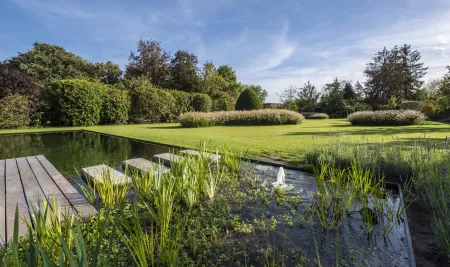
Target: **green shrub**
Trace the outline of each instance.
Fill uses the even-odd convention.
[[[405,101],[399,105],[400,109],[406,110],[410,110],[423,111],[424,105],[425,107],[425,102],[421,101]]]
[[[69,80],[57,80],[50,83],[46,89],[45,87],[43,99],[47,107],[45,116],[49,123],[54,125],[73,126],[82,126],[95,125],[100,122],[100,117],[103,101],[102,99],[103,95],[100,83],[79,79],[73,79]]]
[[[292,111],[284,110],[264,109],[266,110],[242,111],[220,112],[211,112],[207,113],[199,112],[193,112],[182,114],[179,119],[179,121],[183,127],[207,127],[217,125],[273,125],[296,124],[301,123],[304,118],[301,114]]]
[[[377,111],[373,112],[369,111],[356,112],[349,115],[348,120],[354,125],[412,125],[421,123],[426,119],[423,113],[419,111],[409,110],[386,110],[384,111]]]
[[[327,119],[330,117],[325,113],[314,113],[312,114],[302,114],[304,115],[306,119]]]
[[[131,92],[131,101],[130,120],[135,123],[151,123],[168,122],[173,121],[176,117],[173,111],[177,104],[176,100],[168,90],[163,90],[155,88],[151,86],[142,86],[132,91]]]
[[[169,90],[176,102],[176,105],[175,105],[173,110],[171,111],[174,113],[174,117],[178,117],[180,114],[188,112],[193,111],[193,108],[191,106],[192,98],[192,94],[183,91],[173,90]],[[165,89],[160,89],[163,90]]]
[[[191,106],[193,110],[193,111],[202,112],[210,112],[211,110],[212,105],[212,101],[211,97],[205,94],[195,93],[192,95],[191,102]]]
[[[103,90],[103,104],[101,112],[101,124],[123,124],[127,123],[128,119],[128,115],[130,108],[131,103],[130,101],[130,97],[126,91],[110,88],[105,86]]]
[[[237,100],[235,107],[236,110],[242,110],[240,111],[247,110],[257,110],[262,109],[262,104],[260,99],[254,90],[247,88],[242,92]]]
[[[30,122],[30,110],[27,96],[11,95],[0,99],[0,129],[4,129],[25,128],[29,126]]]

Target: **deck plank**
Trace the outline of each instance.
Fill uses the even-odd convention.
[[[6,200],[7,198],[6,207],[6,237],[8,242],[13,238],[14,228],[14,222],[15,216],[16,206],[18,206],[19,221],[18,226],[18,231],[19,237],[27,233],[27,227],[24,221],[31,225],[31,222],[25,197],[16,160],[17,159],[7,159],[6,162],[5,180],[6,182]]]
[[[78,213],[80,213],[85,216],[97,214],[97,211],[81,193],[77,191],[57,169],[42,155],[35,156],[42,165],[58,187],[61,191]]]
[[[46,199],[44,194],[33,172],[26,159],[27,158],[16,158],[18,168],[24,191],[25,196],[30,214],[33,214],[35,210],[39,207],[43,210],[43,203]]]
[[[6,207],[5,203],[6,199],[5,190],[6,190],[5,185],[5,164],[6,164],[5,160],[0,160],[0,244],[2,245],[6,243]]]
[[[30,166],[37,180],[40,185],[45,196],[52,209],[64,214],[71,215],[77,212],[73,208],[70,203],[41,164],[38,159],[35,156],[25,157]]]

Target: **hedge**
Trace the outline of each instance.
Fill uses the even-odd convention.
[[[247,88],[242,92],[237,100],[235,108],[237,110],[242,110],[240,111],[247,110],[258,110],[263,108],[262,104],[260,99],[254,90]]]
[[[305,118],[309,120],[310,119],[328,119],[329,117],[330,116],[325,113],[315,113],[311,114],[307,114],[309,115],[303,114],[305,117]]]
[[[103,95],[103,103],[101,113],[101,124],[126,124],[128,121],[128,116],[131,104],[130,97],[126,91],[117,89],[110,88],[105,86],[102,93]]]
[[[201,112],[191,112],[183,114],[179,117],[179,121],[183,127],[191,128],[196,127],[207,127],[217,125],[272,125],[295,124],[301,123],[304,118],[302,115],[296,112],[285,110],[263,109],[265,110],[243,111],[217,112],[211,112],[207,113]]]
[[[11,95],[0,99],[0,129],[25,128],[29,126],[30,122],[30,111],[28,97],[24,96],[16,95]]]
[[[45,89],[43,94],[43,98],[47,108],[45,115],[46,119],[53,125],[72,126],[86,126],[99,124],[101,111],[103,102],[102,97],[102,86],[100,83],[79,79],[72,79],[70,80],[59,80],[51,82]]]
[[[348,120],[354,125],[376,125],[380,126],[401,125],[409,125],[420,124],[425,120],[425,116],[422,112],[413,110],[387,110],[383,111],[367,111],[357,112],[353,113],[348,116]]]
[[[132,91],[131,92],[131,101],[130,120],[135,123],[148,123],[169,122],[175,119],[174,111],[177,104],[177,100],[173,96],[168,90],[163,90],[152,87],[141,87]]]
[[[190,104],[193,110],[193,111],[202,112],[210,112],[212,107],[212,101],[211,97],[205,94],[195,93],[193,93],[191,98],[191,102]]]

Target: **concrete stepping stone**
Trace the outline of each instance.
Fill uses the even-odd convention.
[[[101,183],[103,183],[103,179],[106,175],[112,178],[114,183],[119,185],[131,182],[131,178],[123,173],[120,172],[106,165],[99,165],[95,166],[83,168],[82,169],[82,175],[93,180],[95,180]]]
[[[216,161],[220,160],[221,156],[220,155],[206,152],[200,152],[196,150],[190,149],[186,149],[188,150],[184,150],[180,151],[180,153],[195,156],[199,156],[201,154],[205,156],[210,158],[212,161]]]
[[[162,153],[164,154],[160,154],[154,155],[153,160],[154,162],[165,165],[165,166],[170,167],[180,161],[180,156],[169,153]]]
[[[154,174],[156,175],[165,173],[170,170],[166,167],[160,164],[141,158],[134,158],[136,159],[131,159],[123,161],[122,164],[122,169],[125,170],[127,169],[131,171],[144,172],[148,174]]]

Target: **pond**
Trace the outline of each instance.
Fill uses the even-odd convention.
[[[271,204],[268,209],[260,212],[253,209],[262,205],[250,201],[239,212],[245,221],[252,222],[256,220],[263,221],[264,217],[277,219],[279,223],[275,230],[271,234],[255,231],[247,241],[255,244],[263,240],[285,249],[285,262],[289,265],[297,265],[299,252],[307,256],[306,265],[314,265],[320,256],[323,266],[330,266],[335,264],[335,258],[337,253],[341,264],[347,266],[414,266],[409,239],[409,231],[405,220],[399,221],[386,238],[383,237],[384,223],[374,225],[373,234],[368,236],[361,226],[362,219],[356,212],[353,218],[348,218],[338,231],[324,231],[318,223],[302,223],[301,215],[311,204],[311,197],[317,189],[315,178],[311,175],[300,171],[286,170],[286,183],[292,187],[287,193],[288,196],[299,195],[303,202],[292,216],[282,207]],[[129,139],[83,131],[18,135],[6,135],[0,136],[0,159],[15,158],[42,154],[62,173],[68,178],[72,177],[78,182],[82,181],[76,175],[82,168],[102,164],[106,164],[118,168],[123,160],[134,158],[152,159],[153,155],[174,151],[170,147]],[[249,169],[263,179],[268,188],[276,180],[278,167],[248,163],[245,169]],[[388,201],[395,207],[401,206],[401,199],[397,190],[391,190]],[[257,246],[252,246],[244,249],[251,255],[256,253]],[[247,191],[247,199],[252,195]],[[258,262],[250,257],[250,262]]]
[[[123,160],[134,158],[143,158],[150,159],[156,154],[168,152],[171,150],[169,147],[123,138],[83,131],[75,131],[73,132],[66,132],[35,134],[13,135],[4,135],[0,136],[0,159],[15,158],[36,155],[44,155],[60,172],[66,176],[72,176],[77,174],[82,168],[101,164],[105,164],[118,167]]]

